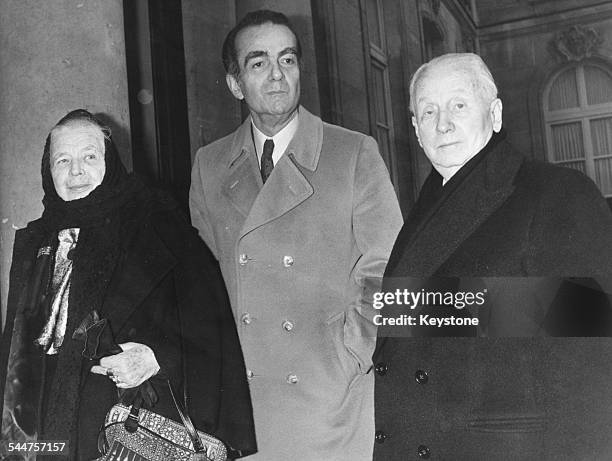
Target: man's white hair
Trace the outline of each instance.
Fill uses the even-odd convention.
[[[435,72],[439,66],[444,66],[448,69],[455,70],[467,73],[470,77],[475,92],[481,96],[484,101],[488,103],[497,98],[498,92],[497,87],[490,71],[480,56],[473,53],[450,53],[439,56],[420,66],[411,78],[409,89],[410,97],[410,111],[415,115],[415,99],[417,87],[421,81],[427,77],[428,72]]]

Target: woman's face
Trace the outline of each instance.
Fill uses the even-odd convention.
[[[68,125],[55,128],[51,133],[50,154],[50,169],[57,194],[65,201],[71,201],[85,197],[92,191],[101,184],[105,174],[104,145],[104,135],[98,127],[88,122],[75,122]]]

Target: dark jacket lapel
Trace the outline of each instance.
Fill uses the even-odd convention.
[[[471,171],[456,184],[449,183],[444,187],[453,187],[448,193],[444,193],[441,198],[424,216],[420,223],[412,228],[412,232],[402,236],[403,244],[393,252],[400,251],[403,258],[395,263],[396,267],[391,276],[410,275],[422,277],[431,276],[457,249],[508,197],[514,190],[513,181],[523,161],[522,157],[513,151],[507,143],[502,140],[486,153]]]

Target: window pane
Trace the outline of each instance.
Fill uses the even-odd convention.
[[[378,0],[366,0],[367,6],[366,14],[367,18],[368,26],[368,34],[370,42],[382,49],[381,37],[380,28],[379,17]]]
[[[604,71],[598,67],[590,66],[585,66],[584,70],[587,94],[587,100],[589,105],[594,104],[599,104],[612,101],[612,78]]]
[[[558,165],[565,167],[571,168],[579,171],[585,174],[586,174],[585,162],[583,161],[579,161],[577,162],[567,162],[561,163]]]
[[[579,106],[578,101],[578,95],[576,77],[576,72],[575,68],[571,68],[559,75],[554,82],[551,87],[549,95],[549,110],[557,110],[570,108]]]
[[[591,120],[591,127],[592,141],[594,153],[594,156],[612,155],[612,118],[601,118],[603,119]]]
[[[606,158],[602,159],[595,159],[595,172],[596,176],[595,181],[601,190],[602,194],[607,195],[612,194],[612,158]]]
[[[552,126],[552,141],[553,139],[552,157],[555,162],[575,159],[584,158],[584,145],[583,140],[582,127],[580,122],[572,122],[574,123],[561,124]]]

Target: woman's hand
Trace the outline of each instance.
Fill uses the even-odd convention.
[[[96,365],[91,368],[91,372],[103,375],[107,375],[116,385],[119,388],[125,389],[137,387],[145,381],[159,372],[160,368],[153,352],[150,347],[139,343],[128,342],[119,345],[124,351],[118,354],[102,358],[100,361],[100,365]]]

